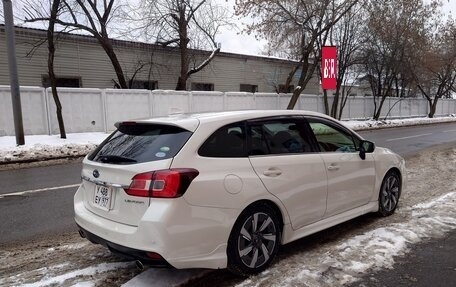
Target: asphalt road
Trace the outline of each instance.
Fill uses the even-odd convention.
[[[31,168],[15,170],[0,171],[0,182],[2,182],[0,189],[0,245],[49,235],[61,233],[67,230],[75,229],[73,218],[73,208],[72,203],[74,194],[80,181],[81,163],[71,163],[52,166]],[[360,132],[363,137],[376,142],[377,146],[387,147],[405,157],[409,157],[423,149],[440,144],[456,143],[456,123],[447,123],[422,126],[385,129]]]
[[[456,123],[446,123],[442,124],[435,124],[420,126],[397,128],[393,128],[378,130],[371,130],[359,132],[365,139],[373,141],[378,146],[390,148],[390,149],[406,158],[416,154],[421,150],[436,145],[454,143],[456,143]]]
[[[443,239],[428,241],[412,246],[410,251],[406,257],[399,257],[395,259],[395,264],[393,269],[381,270],[377,272],[366,274],[363,280],[349,286],[352,287],[386,287],[390,286],[403,287],[440,287],[455,286],[456,282],[456,261],[454,257],[454,253],[456,244],[456,230],[447,234]]]

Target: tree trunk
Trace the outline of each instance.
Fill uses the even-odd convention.
[[[307,54],[303,56],[303,58],[301,74],[298,81],[298,86],[293,90],[293,94],[287,107],[287,109],[292,110],[295,106],[298,100],[300,95],[312,77],[315,71],[316,67],[316,62],[309,66],[309,55],[311,54]]]
[[[374,120],[379,120],[381,113],[382,108],[385,100],[386,100],[386,96],[383,95],[381,98],[380,102],[378,106],[378,109],[376,111],[374,115]]]
[[[50,21],[49,22],[49,26],[47,31],[48,51],[48,71],[52,92],[53,97],[56,107],[56,111],[59,128],[60,133],[60,137],[64,139],[66,138],[66,134],[62,112],[62,106],[58,94],[56,84],[56,76],[54,70],[55,44],[54,46],[54,33],[55,21],[57,14],[58,8],[60,4],[60,0],[54,0],[52,4]]]
[[[439,98],[436,96],[432,102],[432,100],[428,100],[430,108],[428,115],[429,118],[433,118],[435,114],[438,100]]]
[[[188,36],[187,24],[188,24],[185,13],[185,9],[180,9],[178,18],[175,18],[178,23],[179,29],[179,38],[180,60],[180,74],[176,86],[176,90],[187,90],[187,84],[189,67],[188,46],[189,41]]]
[[[180,50],[180,73],[176,86],[176,90],[187,90],[188,70],[189,68],[188,51],[187,45],[188,41],[184,39],[182,41],[181,39]]]
[[[123,70],[115,52],[112,45],[110,41],[110,39],[106,38],[99,36],[101,37],[97,37],[98,40],[102,47],[105,51],[109,58],[112,64],[118,80],[119,85],[121,89],[128,89],[128,88],[127,82],[124,75]]]
[[[324,106],[325,114],[328,115],[329,115],[329,105],[328,100],[327,91],[325,88],[323,91],[323,96]]]
[[[342,90],[342,94],[341,100],[339,106],[339,111],[337,119],[340,120],[341,120],[343,112],[344,109],[347,101],[349,97],[349,95],[351,88],[349,88],[347,92],[345,89],[345,86]]]
[[[339,85],[336,89],[336,91],[333,100],[331,108],[331,111],[330,116],[334,118],[337,118],[337,113],[339,101],[340,93],[340,87]]]

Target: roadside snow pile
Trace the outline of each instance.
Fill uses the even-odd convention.
[[[72,157],[84,156],[92,150],[108,136],[108,134],[102,133],[76,133],[72,134],[67,134],[67,139],[61,139],[59,135],[33,135],[25,137],[25,146],[16,146],[15,136],[8,136],[0,137],[0,164],[16,162],[23,162]]]
[[[359,130],[376,129],[393,127],[406,126],[410,126],[428,124],[436,123],[455,122],[456,124],[456,114],[451,115],[446,117],[430,118],[413,118],[405,119],[383,120],[376,121],[374,120],[360,121],[352,120],[346,121],[342,121],[342,123],[351,128],[355,130]]]

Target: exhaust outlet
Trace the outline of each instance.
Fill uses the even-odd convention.
[[[142,262],[140,260],[136,260],[135,263],[137,267],[140,271],[143,271],[144,270],[144,266]]]
[[[83,238],[87,238],[86,237],[84,233],[80,228],[78,231],[79,235]]]

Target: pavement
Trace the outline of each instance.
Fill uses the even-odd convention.
[[[445,234],[445,237],[412,246],[406,257],[397,257],[393,269],[383,270],[366,274],[363,280],[349,286],[351,287],[387,287],[391,286],[400,287],[439,287],[456,286],[456,230]]]

